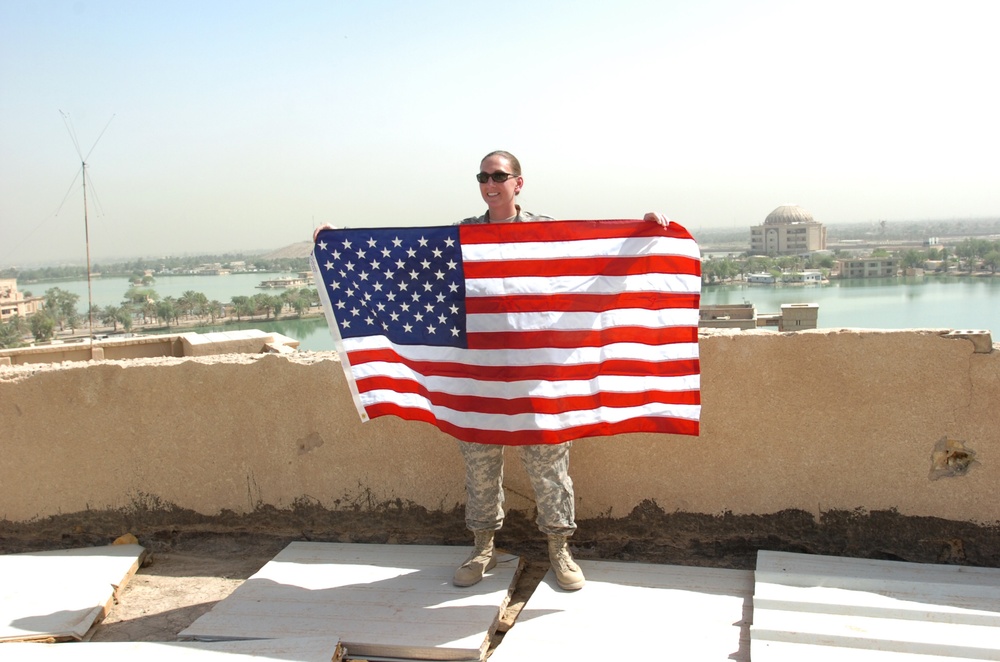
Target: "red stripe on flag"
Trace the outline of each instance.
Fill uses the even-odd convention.
[[[697,327],[681,326],[660,328],[628,327],[614,327],[593,331],[560,331],[554,330],[486,332],[469,333],[467,337],[467,345],[469,349],[530,349],[543,347],[562,348],[597,347],[615,343],[635,343],[652,345],[697,342],[698,332]]]
[[[701,276],[701,264],[699,260],[688,257],[670,255],[622,256],[599,257],[521,260],[464,262],[463,267],[466,279],[490,278],[576,276],[621,276],[651,273],[660,274],[680,274]]]
[[[352,366],[358,366],[370,362],[399,363],[419,374],[428,377],[474,378],[485,381],[566,380],[588,380],[603,375],[628,376],[654,376],[671,377],[698,374],[700,370],[699,359],[664,360],[660,362],[618,359],[592,363],[563,365],[545,364],[520,366],[516,365],[488,366],[442,361],[424,361],[409,359],[390,349],[352,351],[347,355]]]
[[[593,239],[608,239],[628,237],[668,237],[682,239],[693,239],[687,230],[673,222],[667,229],[655,223],[638,220],[573,220],[555,222],[511,223],[489,224],[468,224],[459,226],[461,244],[491,244],[498,243],[513,244],[527,242],[569,241]]]
[[[446,421],[442,421],[426,410],[407,408],[390,403],[381,403],[366,408],[369,418],[391,415],[408,420],[422,421],[430,424],[458,439],[471,442],[510,445],[553,444],[591,436],[606,436],[639,432],[698,436],[700,423],[696,420],[665,417],[648,417],[631,419],[615,423],[602,422],[560,430],[520,430],[511,432],[460,427]]]

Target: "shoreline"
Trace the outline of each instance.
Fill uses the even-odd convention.
[[[233,317],[217,318],[214,322],[203,319],[186,319],[167,325],[156,323],[133,325],[129,331],[123,330],[120,325],[116,331],[112,325],[107,325],[95,323],[92,333],[86,329],[78,328],[74,330],[57,331],[52,339],[62,341],[88,338],[92,335],[121,336],[127,334],[135,335],[145,333],[152,335],[158,335],[179,332],[186,328],[210,326],[225,326],[233,324],[260,322],[270,323],[279,321],[313,319],[323,317],[324,313],[321,307],[313,307],[303,314],[291,313],[278,316],[266,316],[262,315],[244,316],[239,319]],[[46,344],[33,342],[28,345],[38,346]]]
[[[853,282],[878,281],[882,284],[909,285],[904,279],[925,278],[935,278],[944,280],[956,278],[991,279],[1000,277],[1000,271],[994,273],[992,272],[977,271],[973,272],[928,273],[917,275],[901,275],[872,278],[828,278],[819,283],[787,282],[762,283],[731,279],[711,282],[702,281],[702,287],[719,286],[729,286],[733,285],[763,287],[785,287],[822,286],[845,282]],[[896,283],[889,283],[893,279]]]

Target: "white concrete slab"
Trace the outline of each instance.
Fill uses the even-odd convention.
[[[687,662],[749,661],[749,634],[753,573],[749,571],[616,562],[577,560],[587,579],[586,587],[573,593],[559,589],[551,569],[526,603],[515,623],[491,655],[490,662],[521,662],[528,660],[681,660]]]
[[[444,660],[480,659],[485,653],[500,616],[509,599],[518,570],[519,557],[509,556],[474,587],[456,588],[450,583],[455,568],[463,562],[471,549],[466,547],[293,542],[237,589],[178,635],[205,640],[321,636],[338,636],[351,655]]]
[[[276,660],[302,662],[338,662],[343,659],[343,650],[337,638],[298,638],[265,640],[213,642],[74,642],[61,644],[15,643],[4,644],[0,650],[3,659],[21,662],[37,662],[81,660],[100,660],[104,662],[172,662],[176,660],[187,662],[242,662],[252,660]]]
[[[104,617],[118,593],[138,569],[145,551],[140,545],[109,545],[93,548],[58,550],[20,554],[0,555],[0,641],[66,640],[83,638],[96,621]]]
[[[754,600],[754,620],[751,630],[751,651],[755,662],[771,662],[809,659],[896,660],[923,659],[930,655],[950,659],[1000,660],[1000,569],[911,563],[762,551],[758,553]]]

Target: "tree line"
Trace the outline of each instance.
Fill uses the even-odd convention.
[[[50,340],[59,332],[74,331],[88,326],[90,318],[115,332],[121,330],[128,332],[138,325],[170,326],[181,322],[194,320],[206,324],[214,324],[222,319],[235,317],[236,321],[263,315],[267,321],[289,311],[299,316],[320,303],[317,289],[305,288],[283,290],[281,294],[259,293],[249,296],[233,296],[228,303],[208,299],[204,293],[188,290],[179,297],[161,297],[142,280],[135,282],[125,293],[122,301],[119,305],[93,306],[84,316],[76,309],[80,296],[54,286],[45,291],[43,309],[26,319],[15,316],[7,322],[0,324],[0,348],[12,348],[26,345],[25,338],[30,334],[38,342]]]
[[[989,271],[995,274],[1000,268],[1000,241],[967,237],[951,248],[937,247],[921,250],[913,249],[891,252],[884,248],[877,248],[869,255],[874,258],[897,256],[904,268],[924,267],[933,263],[935,272],[946,273],[954,267],[960,272]],[[808,269],[820,270],[826,279],[835,266],[838,259],[849,257],[838,249],[831,254],[813,254],[807,257],[795,256],[772,257],[755,255],[728,256],[723,258],[713,257],[703,261],[702,268],[703,283],[712,284],[728,281],[754,273],[768,273],[777,277],[782,274],[799,273]]]
[[[226,269],[232,269],[234,263],[243,262],[247,271],[264,272],[288,272],[309,271],[309,257],[268,259],[260,257],[226,254],[228,255],[203,255],[188,257],[144,258],[122,262],[106,263],[95,263],[92,267],[91,272],[102,276],[140,278],[147,272],[163,273],[169,271],[190,271],[206,264],[217,264]],[[24,283],[59,280],[83,279],[87,277],[87,270],[85,266],[75,265],[65,265],[23,269],[15,267],[0,269],[0,278],[15,278]]]

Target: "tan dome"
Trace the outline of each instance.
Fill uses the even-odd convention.
[[[766,217],[764,224],[813,223],[814,219],[811,213],[797,205],[784,205],[778,207]]]

